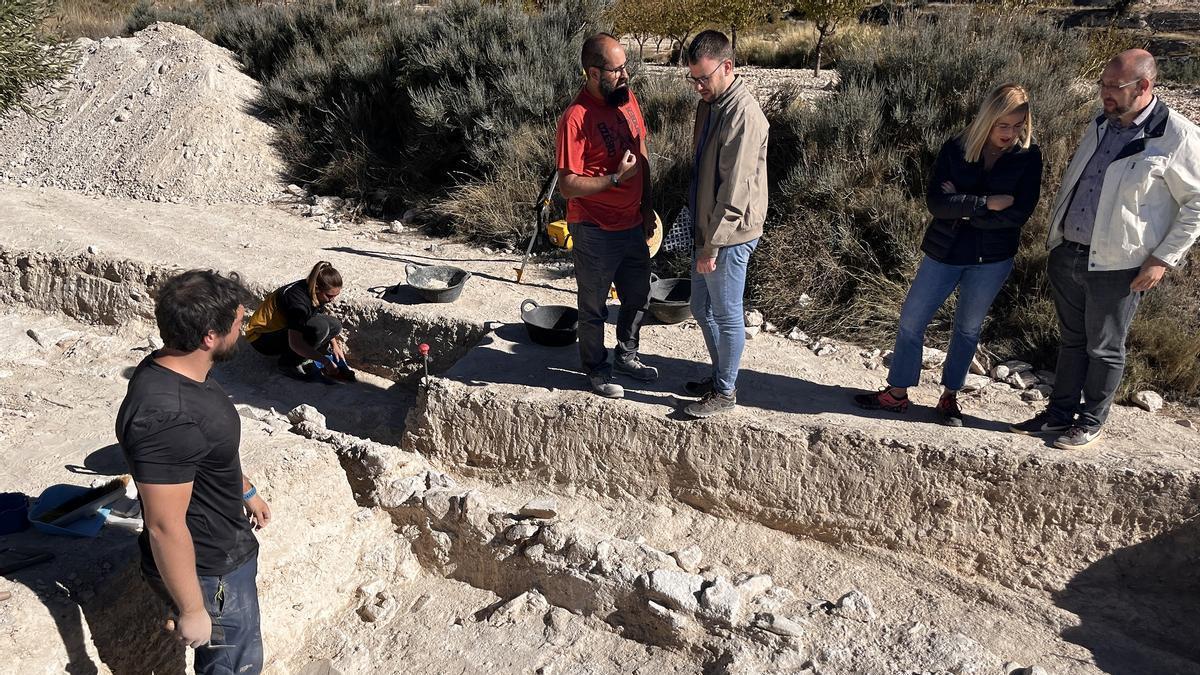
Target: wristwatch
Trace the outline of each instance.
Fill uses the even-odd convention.
[[[609,177],[610,182],[614,187],[620,185],[618,174],[613,173]]]

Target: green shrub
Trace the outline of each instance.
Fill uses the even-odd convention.
[[[1200,85],[1200,52],[1189,56],[1185,59],[1169,59],[1159,63],[1159,80],[1168,82],[1191,85]]]
[[[75,55],[68,45],[51,43],[41,30],[41,25],[51,13],[52,5],[46,0],[9,0],[0,4],[0,119],[17,109],[27,114],[39,114],[40,110],[26,95],[31,88],[51,93],[62,78],[66,76],[75,60]]]

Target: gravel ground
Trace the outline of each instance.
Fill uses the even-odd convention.
[[[258,93],[258,83],[244,73],[232,53],[211,43],[187,28],[159,22],[129,38],[83,39],[75,42],[80,59],[55,98],[49,100],[45,121],[21,115],[0,122],[0,181],[27,186],[55,187],[114,197],[189,203],[264,203],[281,195],[284,186],[279,177],[284,168],[271,145],[275,134],[271,126],[247,112]]]

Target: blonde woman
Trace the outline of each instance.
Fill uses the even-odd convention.
[[[259,353],[279,357],[278,367],[287,376],[303,380],[330,383],[355,380],[356,375],[346,362],[343,343],[340,336],[343,327],[338,319],[328,313],[328,307],[342,292],[343,281],[339,272],[328,261],[321,261],[314,266],[307,277],[288,284],[269,294],[250,318],[245,333],[247,340]]]
[[[944,142],[937,158],[927,190],[927,204],[932,217],[921,246],[925,254],[904,303],[886,388],[878,392],[856,395],[855,402],[862,408],[905,412],[910,407],[906,389],[919,383],[925,329],[938,309],[957,288],[959,293],[952,337],[942,373],[943,392],[936,409],[943,424],[961,426],[964,418],[956,396],[964,383],[978,343],[981,327],[991,304],[1010,273],[1020,240],[1020,229],[1030,217],[1040,197],[1042,159],[1039,147],[1031,143],[1033,131],[1028,93],[1017,84],[1004,84],[989,93],[966,131]]]

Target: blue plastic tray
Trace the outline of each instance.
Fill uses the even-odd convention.
[[[28,518],[34,529],[49,534],[66,536],[89,537],[97,536],[111,510],[107,507],[102,508],[94,515],[74,521],[64,526],[56,526],[41,522],[36,518],[80,494],[87,492],[90,488],[73,485],[61,484],[49,487],[33,502],[28,511]]]

